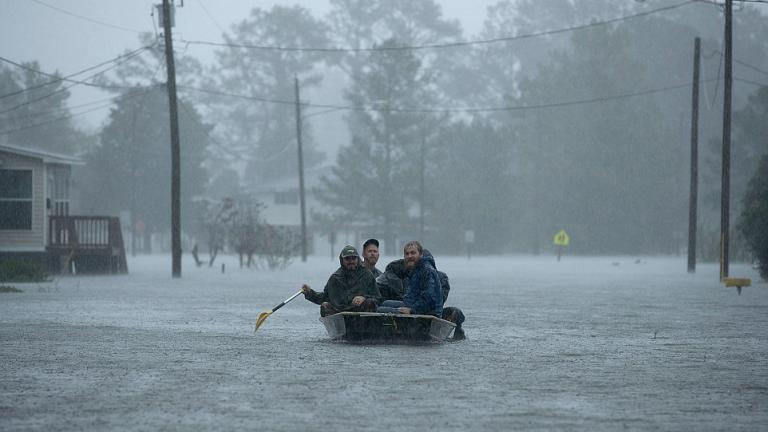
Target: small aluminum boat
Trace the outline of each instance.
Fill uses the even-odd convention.
[[[351,342],[374,343],[414,343],[447,340],[456,326],[454,323],[429,315],[420,315],[362,312],[343,312],[319,318],[332,339],[343,339]]]

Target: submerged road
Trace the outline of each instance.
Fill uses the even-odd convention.
[[[438,268],[447,272],[453,285],[447,304],[461,307],[467,315],[467,341],[421,346],[361,346],[329,341],[318,319],[318,308],[300,297],[270,316],[255,335],[252,330],[255,317],[296,292],[304,281],[320,290],[335,264],[326,257],[310,257],[309,263],[295,263],[285,272],[237,269],[229,256],[226,274],[215,268],[197,268],[185,261],[183,279],[170,279],[170,256],[132,258],[129,276],[63,277],[46,284],[13,284],[24,292],[0,294],[0,430],[257,430],[264,431],[343,430],[609,430],[764,430],[768,422],[768,288],[747,265],[732,264],[731,275],[753,277],[753,285],[739,295],[717,283],[717,265],[700,265],[697,274],[686,274],[684,258],[566,257],[559,263],[552,257],[437,258]]]

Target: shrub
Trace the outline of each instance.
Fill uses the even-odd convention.
[[[0,293],[18,293],[23,291],[15,287],[6,285],[0,285]]]
[[[0,282],[40,282],[48,280],[48,274],[38,265],[32,262],[15,260],[9,260],[0,263]]]

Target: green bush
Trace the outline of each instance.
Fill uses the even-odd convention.
[[[23,291],[16,288],[16,287],[4,285],[0,285],[0,293],[18,293]]]
[[[0,263],[0,282],[39,282],[46,281],[49,275],[38,265],[27,261],[9,260]]]
[[[768,279],[768,153],[761,158],[756,172],[749,182],[739,223],[739,228],[752,252],[757,259],[759,272],[764,279]]]

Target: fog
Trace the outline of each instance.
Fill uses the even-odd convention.
[[[768,267],[754,240],[765,228],[755,192],[768,149],[768,4],[761,0],[736,2],[733,15],[733,122],[725,124],[724,8],[718,2],[676,0],[386,0],[248,1],[177,0],[171,57],[152,1],[0,0],[0,343],[0,430],[305,430],[319,426],[355,430],[757,430],[767,423],[768,292],[755,267],[766,277]],[[337,267],[344,245],[359,247],[370,237],[381,241],[379,268],[402,256],[404,242],[419,239],[451,281],[446,305],[463,310],[466,338],[420,345],[356,345],[330,340],[318,321],[318,306],[297,296],[254,333],[254,319],[307,283],[319,292]],[[729,242],[720,234],[723,129],[731,128]],[[726,289],[718,257],[730,245],[732,275],[752,279]],[[172,141],[178,125],[180,175],[172,177]],[[696,249],[689,251],[689,212],[697,209]],[[694,82],[694,40],[701,41],[699,83]],[[172,180],[180,179],[179,209],[172,207]],[[698,261],[695,271],[685,272],[687,252]],[[47,266],[47,275],[29,262]]]
[[[474,1],[427,1],[217,2],[189,0],[177,5],[173,30],[180,122],[183,249],[228,253],[259,250],[262,256],[297,257],[300,221],[297,131],[301,131],[310,254],[334,254],[330,250],[376,236],[391,255],[408,239],[418,238],[439,254],[555,253],[552,237],[562,229],[570,235],[569,254],[684,254],[687,243],[690,176],[691,96],[694,37],[702,37],[699,125],[699,258],[714,260],[719,246],[720,141],[722,134],[722,7],[704,2],[626,1]],[[151,2],[43,1],[3,1],[0,6],[4,88],[0,118],[3,143],[77,156],[85,163],[73,169],[70,214],[120,216],[130,254],[167,251],[170,228],[170,170],[168,113],[162,32]],[[734,13],[735,68],[731,214],[737,219],[746,185],[766,147],[749,113],[765,102],[757,94],[768,78],[766,4],[741,3]],[[234,232],[248,224],[278,227],[283,250],[264,250],[264,235],[245,240]],[[750,257],[737,236],[733,249],[739,260]],[[223,222],[224,214],[240,215],[238,228]],[[48,74],[66,77],[54,84]],[[297,100],[302,122],[297,126]]]

